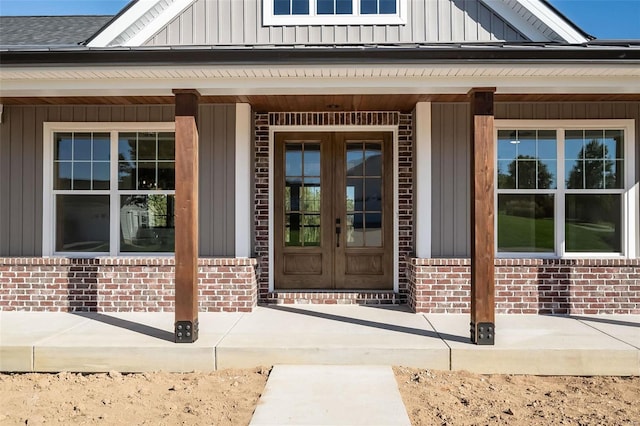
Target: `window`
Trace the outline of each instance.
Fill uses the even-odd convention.
[[[406,0],[263,0],[263,25],[356,25],[367,24],[374,25],[405,24]]]
[[[174,123],[157,123],[150,127],[143,124],[90,123],[45,123],[43,253],[87,256],[139,253],[170,253],[174,252],[175,156]]]
[[[565,122],[496,120],[497,135],[496,182],[496,211],[497,251],[499,255],[574,256],[594,255],[603,256],[635,256],[637,235],[636,223],[637,209],[634,181],[634,141],[632,120],[598,121],[573,121]]]

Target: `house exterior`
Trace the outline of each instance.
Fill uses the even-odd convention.
[[[250,311],[259,303],[333,303],[408,304],[415,312],[472,313],[472,324],[493,324],[493,312],[540,314],[640,314],[639,206],[640,41],[599,41],[585,33],[543,0],[137,0],[113,17],[2,17],[0,47],[0,310],[174,311],[192,327],[198,311]]]

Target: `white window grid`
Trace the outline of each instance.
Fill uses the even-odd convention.
[[[638,222],[639,214],[638,197],[638,184],[635,177],[635,120],[495,120],[494,142],[497,147],[498,130],[554,130],[556,134],[556,158],[557,162],[556,179],[556,189],[498,189],[497,148],[494,156],[495,178],[494,205],[497,212],[498,194],[547,195],[554,195],[554,219],[555,251],[551,253],[541,252],[498,252],[498,217],[495,213],[494,225],[495,256],[501,258],[635,258],[639,252],[639,244],[640,240]],[[566,189],[564,180],[565,174],[565,161],[564,156],[565,134],[566,130],[622,130],[624,143],[624,183],[621,189]],[[566,194],[621,194],[621,216],[622,237],[620,253],[583,252],[568,252],[565,247],[565,198]]]
[[[262,0],[263,16],[263,26],[290,26],[313,25],[402,25],[407,23],[407,0],[396,0],[396,14],[360,14],[360,0],[352,0],[352,14],[330,14],[326,15],[317,13],[317,0],[309,0],[309,15],[274,15],[274,0]]]
[[[172,256],[175,252],[120,252],[120,196],[131,195],[175,195],[175,190],[118,190],[118,134],[125,132],[175,132],[175,122],[117,123],[107,123],[45,122],[43,126],[43,251],[43,256],[59,256],[79,258],[126,255],[127,256]],[[110,190],[54,190],[54,134],[59,133],[78,133],[81,132],[110,133]],[[55,199],[57,195],[104,195],[109,196],[110,202],[110,229],[109,252],[77,252],[69,251],[59,252],[55,250],[56,236],[56,216]]]

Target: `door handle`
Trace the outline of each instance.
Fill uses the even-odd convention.
[[[336,226],[335,230],[336,236],[336,240],[337,246],[339,249],[340,245],[340,241],[341,227],[341,222],[340,218],[336,218],[335,222]]]

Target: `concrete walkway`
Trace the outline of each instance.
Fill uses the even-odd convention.
[[[399,365],[442,370],[467,370],[482,373],[494,373],[574,375],[640,375],[640,316],[580,316],[568,317],[504,315],[496,318],[496,346],[476,346],[469,343],[469,315],[424,315],[411,313],[399,307],[285,305],[258,307],[253,313],[200,313],[200,339],[194,344],[173,344],[173,313],[74,314],[58,313],[0,312],[0,371],[37,371],[46,372],[69,371],[90,372],[116,370],[123,372],[164,370],[171,371],[209,371],[221,368],[267,366],[284,364],[345,365]]]

